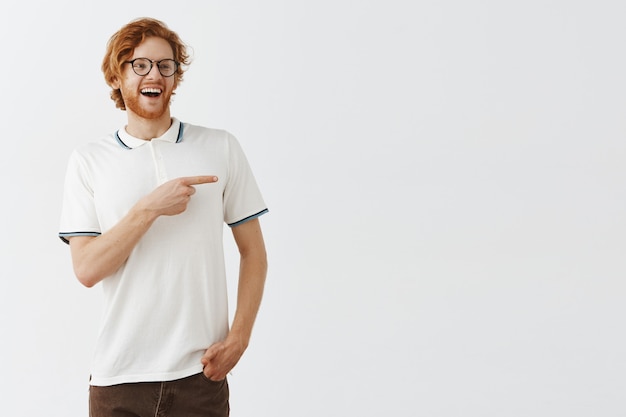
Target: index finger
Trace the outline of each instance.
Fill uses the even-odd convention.
[[[180,179],[187,185],[195,185],[209,183],[217,182],[218,178],[215,176],[204,176],[200,175],[202,176],[198,176],[184,177]]]

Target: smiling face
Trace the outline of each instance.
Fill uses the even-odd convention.
[[[169,43],[161,37],[148,37],[134,49],[133,54],[127,61],[131,61],[137,58],[146,58],[155,61],[149,73],[144,76],[139,76],[134,72],[131,64],[124,64],[121,78],[113,81],[112,86],[120,89],[125,105],[130,117],[134,116],[150,120],[170,118],[169,109],[170,99],[176,87],[176,76],[163,77],[157,67],[156,62],[165,59],[174,59],[173,51]]]

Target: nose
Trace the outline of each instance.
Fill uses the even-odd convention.
[[[161,77],[160,71],[159,71],[157,63],[152,63],[152,66],[150,70],[146,76],[151,78],[156,77]]]

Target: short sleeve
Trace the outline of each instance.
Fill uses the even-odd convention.
[[[224,192],[224,218],[226,223],[232,227],[239,225],[247,221],[258,217],[268,212],[268,210],[247,159],[239,143],[235,137],[228,133],[228,170],[229,174],[227,183]]]
[[[65,178],[62,205],[59,236],[64,242],[68,243],[68,237],[85,235],[88,236],[97,236],[101,234],[101,230],[98,219],[95,206],[93,189],[91,185],[91,179],[85,162],[78,151],[74,151],[71,155],[68,164]]]

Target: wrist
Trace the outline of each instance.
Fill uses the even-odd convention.
[[[148,208],[143,205],[140,200],[129,212],[129,216],[133,221],[139,225],[149,225],[153,223],[159,215],[155,211]]]
[[[240,331],[236,329],[231,329],[226,339],[228,343],[231,343],[239,347],[241,351],[245,351],[248,347],[250,336],[244,332]]]

